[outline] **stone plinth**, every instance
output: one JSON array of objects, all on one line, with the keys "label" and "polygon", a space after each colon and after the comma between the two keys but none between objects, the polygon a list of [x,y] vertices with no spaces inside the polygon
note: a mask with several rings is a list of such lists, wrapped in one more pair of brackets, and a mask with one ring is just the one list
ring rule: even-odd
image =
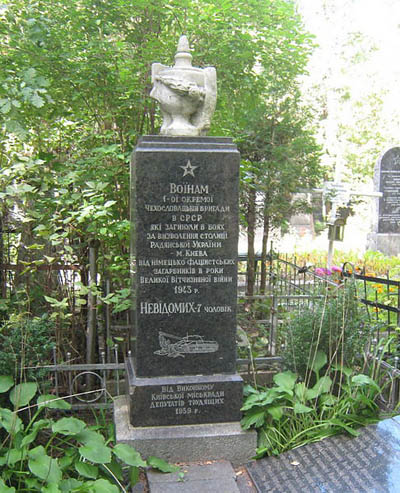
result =
[{"label": "stone plinth", "polygon": [[400,234],[393,234],[370,233],[368,236],[368,249],[381,252],[388,256],[395,256],[400,254]]},{"label": "stone plinth", "polygon": [[130,421],[133,426],[160,426],[228,422],[240,421],[241,417],[240,406],[242,401],[243,387],[242,378],[236,374],[225,374],[169,377],[135,378],[132,360],[128,359],[126,363],[128,380],[128,392],[130,407]]},{"label": "stone plinth", "polygon": [[115,400],[114,411],[114,419],[116,427],[116,439],[118,443],[126,443],[131,445],[145,458],[152,456],[160,457],[172,463],[177,462],[193,462],[207,460],[217,460],[224,459],[230,461],[235,466],[247,463],[255,454],[257,443],[257,434],[255,430],[242,430],[238,422],[232,423],[225,423],[147,427],[136,428],[131,425],[129,418],[128,401],[126,396],[120,396]]}]

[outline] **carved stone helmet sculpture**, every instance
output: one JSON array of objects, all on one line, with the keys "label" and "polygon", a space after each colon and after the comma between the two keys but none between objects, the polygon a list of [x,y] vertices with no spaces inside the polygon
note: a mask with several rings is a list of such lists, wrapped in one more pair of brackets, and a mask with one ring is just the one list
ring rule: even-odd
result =
[{"label": "carved stone helmet sculpture", "polygon": [[150,96],[159,102],[163,118],[163,123],[160,131],[160,135],[183,136],[203,136],[209,130],[212,116],[215,109],[217,88],[216,83],[216,71],[214,67],[208,67],[203,69],[192,67],[189,44],[186,36],[181,36],[178,45],[174,66],[170,67],[157,63],[152,63],[152,80],[153,86]]}]

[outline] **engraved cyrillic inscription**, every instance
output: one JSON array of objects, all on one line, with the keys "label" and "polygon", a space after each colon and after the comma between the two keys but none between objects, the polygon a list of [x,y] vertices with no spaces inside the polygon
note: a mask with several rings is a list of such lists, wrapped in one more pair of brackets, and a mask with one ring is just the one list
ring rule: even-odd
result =
[{"label": "engraved cyrillic inscription", "polygon": [[[143,163],[139,156],[134,178],[136,207],[135,212],[137,226],[135,233],[136,255],[136,311],[138,332],[138,358],[145,358],[143,375],[171,375],[200,372],[204,374],[234,370],[234,359],[237,276],[236,272],[238,223],[237,185],[239,160],[237,153],[232,160],[228,152],[212,156],[208,153],[200,152],[195,153],[172,151],[166,158],[158,149],[143,156]],[[179,338],[164,346],[160,346],[160,332]]]},{"label": "engraved cyrillic inscription", "polygon": [[223,406],[225,403],[225,391],[217,389],[215,384],[195,384],[193,385],[177,385],[163,386],[160,391],[151,394],[150,409],[162,408],[166,409],[170,409],[177,414],[200,414],[207,407]]},{"label": "engraved cyrillic inscription", "polygon": [[380,164],[380,190],[383,194],[379,201],[378,233],[400,233],[400,148],[391,148],[382,158]]}]

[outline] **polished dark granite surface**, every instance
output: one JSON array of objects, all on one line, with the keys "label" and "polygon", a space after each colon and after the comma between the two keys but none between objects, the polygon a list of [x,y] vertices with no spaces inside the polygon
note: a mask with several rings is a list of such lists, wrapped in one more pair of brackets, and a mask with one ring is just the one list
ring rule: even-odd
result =
[{"label": "polished dark granite surface", "polygon": [[286,453],[278,457],[269,457],[261,459],[248,465],[247,469],[259,492],[278,493],[314,493],[400,493],[400,416],[384,420],[375,425],[370,425],[360,430],[360,436],[353,438],[342,435],[326,439],[322,441],[304,446]]},{"label": "polished dark granite surface", "polygon": [[132,231],[136,262],[136,316],[135,373],[138,378],[190,375],[207,375],[236,372],[237,247],[239,230],[238,189],[240,156],[231,139],[206,137],[194,138],[148,136],[140,139],[135,151],[131,170],[132,194]]}]

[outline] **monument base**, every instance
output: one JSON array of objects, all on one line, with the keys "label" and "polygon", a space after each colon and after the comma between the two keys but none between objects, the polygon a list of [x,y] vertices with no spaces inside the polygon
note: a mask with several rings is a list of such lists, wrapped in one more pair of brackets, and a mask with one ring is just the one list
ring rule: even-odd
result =
[{"label": "monument base", "polygon": [[368,249],[371,250],[378,251],[388,256],[395,256],[400,254],[400,234],[390,233],[370,233],[368,236]]},{"label": "monument base", "polygon": [[230,461],[235,466],[247,463],[256,454],[257,434],[255,430],[243,430],[238,422],[189,425],[169,426],[137,427],[132,426],[130,422],[127,396],[120,396],[114,400],[114,419],[116,431],[116,443],[126,443],[134,447],[145,459],[150,456],[159,457],[169,462],[191,462],[209,460],[219,460],[224,459]]},{"label": "monument base", "polygon": [[144,378],[136,377],[133,360],[130,356],[126,361],[127,389],[130,423],[136,427],[185,425],[240,421],[241,417],[241,406],[243,398],[243,379],[237,374],[193,375]]}]

